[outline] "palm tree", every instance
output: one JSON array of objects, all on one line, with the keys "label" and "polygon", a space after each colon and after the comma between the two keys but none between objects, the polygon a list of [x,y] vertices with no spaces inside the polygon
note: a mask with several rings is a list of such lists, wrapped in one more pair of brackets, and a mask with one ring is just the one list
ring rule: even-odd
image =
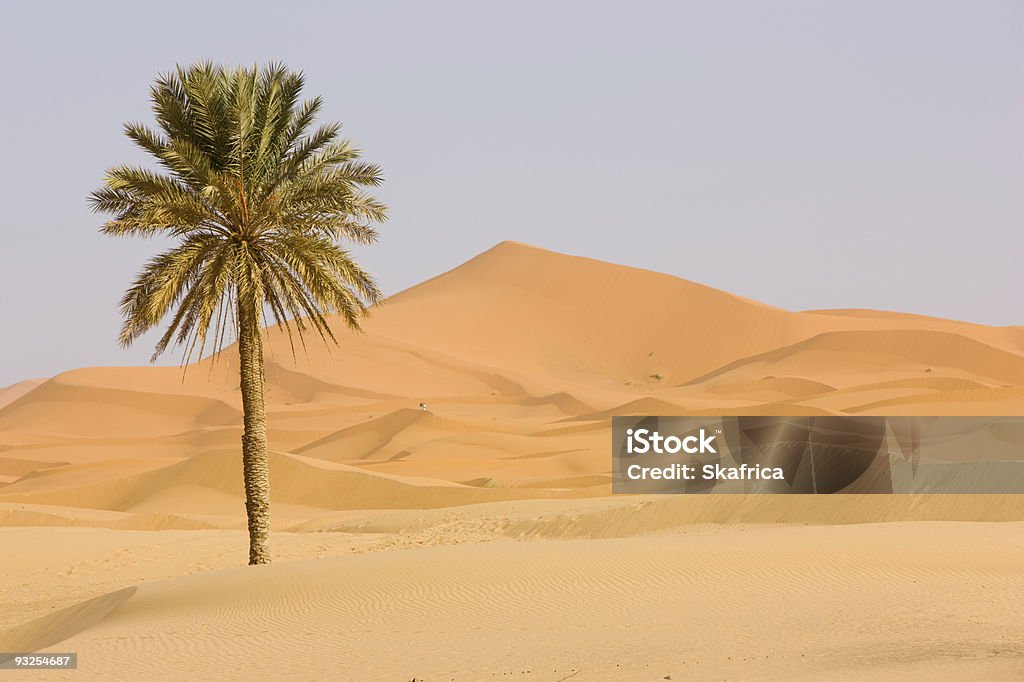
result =
[{"label": "palm tree", "polygon": [[374,243],[378,236],[372,224],[386,220],[386,207],[361,188],[379,186],[383,176],[379,166],[359,161],[359,151],[339,136],[339,123],[311,127],[322,105],[319,97],[299,103],[304,76],[281,65],[234,69],[202,62],[159,77],[150,92],[159,131],[132,122],[123,126],[127,137],[155,158],[159,167],[118,166],[108,170],[103,187],[90,195],[93,211],[112,215],[100,232],[115,236],[162,236],[173,240],[175,246],[148,261],[120,303],[124,321],[119,340],[126,347],[169,315],[169,323],[154,352],[154,360],[170,345],[181,345],[185,365],[210,347],[216,359],[231,333],[237,337],[243,414],[242,457],[251,564],[269,563],[270,501],[263,363],[263,324],[271,320],[285,328],[294,355],[293,329],[300,340],[311,327],[325,340],[336,341],[327,315],[337,314],[355,331],[368,307],[379,302],[382,295],[374,280],[338,242]]}]

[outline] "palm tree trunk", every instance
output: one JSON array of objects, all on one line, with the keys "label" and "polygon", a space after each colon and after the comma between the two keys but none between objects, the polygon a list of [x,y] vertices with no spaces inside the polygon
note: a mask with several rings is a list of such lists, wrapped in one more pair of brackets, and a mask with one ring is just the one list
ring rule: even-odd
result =
[{"label": "palm tree trunk", "polygon": [[243,404],[244,428],[242,439],[243,469],[249,537],[249,565],[270,563],[269,543],[270,527],[270,503],[269,470],[264,389],[263,349],[258,313],[239,300],[238,311],[239,327],[240,384]]}]

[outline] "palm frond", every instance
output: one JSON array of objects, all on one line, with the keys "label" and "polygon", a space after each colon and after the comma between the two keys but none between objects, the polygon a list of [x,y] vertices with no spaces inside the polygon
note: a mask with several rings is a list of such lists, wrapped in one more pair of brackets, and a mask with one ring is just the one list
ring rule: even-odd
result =
[{"label": "palm frond", "polygon": [[168,317],[167,325],[156,345],[154,358],[174,344],[183,347],[185,361],[211,347],[216,354],[231,333],[239,334],[240,313],[282,325],[293,351],[311,329],[326,341],[335,340],[332,324],[335,315],[355,330],[368,309],[383,297],[375,281],[338,242],[373,244],[379,237],[374,225],[387,219],[387,207],[362,189],[379,186],[384,176],[378,165],[360,160],[360,152],[347,140],[339,139],[340,123],[313,126],[324,105],[319,97],[301,101],[304,76],[283,66],[229,68],[206,61],[159,75],[150,92],[156,128],[133,122],[124,125],[124,134],[151,157],[158,168],[124,165],[109,169],[102,187],[89,195],[92,210],[110,216],[100,230],[114,236],[171,236],[177,245],[149,260],[123,297],[121,343],[127,346]]}]

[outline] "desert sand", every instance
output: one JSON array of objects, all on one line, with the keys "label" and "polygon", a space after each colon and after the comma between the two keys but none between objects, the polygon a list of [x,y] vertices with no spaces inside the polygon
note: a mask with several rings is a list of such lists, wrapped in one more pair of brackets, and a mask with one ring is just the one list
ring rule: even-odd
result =
[{"label": "desert sand", "polygon": [[505,242],[458,267],[390,298],[367,321],[364,335],[340,334],[338,348],[310,339],[294,358],[282,331],[268,330],[267,371],[275,564],[247,568],[239,445],[241,418],[234,348],[187,367],[87,367],[0,390],[0,651],[78,652],[79,671],[18,673],[19,679],[253,679],[435,680],[888,679],[1022,679],[1024,667],[1024,495],[612,496],[609,417],[630,414],[741,414],[1024,415],[1024,327],[994,327],[907,314],[862,310],[786,311],[666,275]]}]

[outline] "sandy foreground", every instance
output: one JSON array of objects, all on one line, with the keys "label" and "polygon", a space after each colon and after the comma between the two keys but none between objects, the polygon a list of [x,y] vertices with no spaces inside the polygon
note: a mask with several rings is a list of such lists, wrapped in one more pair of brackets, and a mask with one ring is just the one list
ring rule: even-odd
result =
[{"label": "sandy foreground", "polygon": [[279,563],[254,569],[234,566],[245,549],[243,533],[231,531],[117,531],[90,529],[2,529],[0,541],[29,575],[5,565],[1,590],[12,598],[2,614],[7,623],[28,611],[45,616],[0,635],[2,650],[34,648],[56,638],[62,641],[41,650],[80,653],[78,672],[18,673],[18,679],[250,679],[447,680],[524,679],[662,680],[667,679],[1021,679],[1024,662],[1024,523],[917,522],[834,526],[756,526],[704,527],[622,539],[493,541],[375,550],[381,538],[335,533],[279,534],[275,540]]},{"label": "sandy foreground", "polygon": [[267,373],[275,564],[247,568],[239,444],[241,420],[234,350],[188,367],[83,368],[0,390],[0,651],[78,652],[78,672],[0,672],[16,679],[545,680],[821,679],[1024,679],[1024,495],[612,496],[609,417],[616,415],[751,414],[1024,415],[1024,330],[866,310],[785,311],[665,275],[504,243],[461,266],[393,297],[368,320],[365,335],[341,334],[339,349],[315,344],[294,360],[280,331],[268,331]]}]

